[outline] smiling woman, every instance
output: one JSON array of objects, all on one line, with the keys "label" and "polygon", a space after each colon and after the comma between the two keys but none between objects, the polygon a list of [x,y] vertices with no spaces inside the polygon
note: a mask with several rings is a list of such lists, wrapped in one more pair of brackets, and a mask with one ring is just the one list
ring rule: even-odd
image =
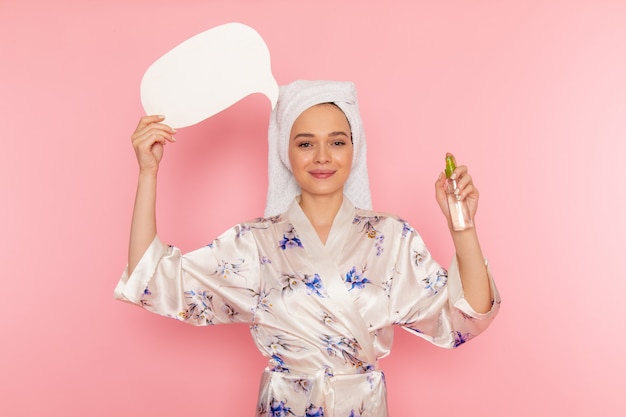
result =
[{"label": "smiling woman", "polygon": [[[626,374],[624,317],[626,208],[622,161],[626,151],[626,1],[577,0],[365,2],[361,0],[283,1],[202,1],[192,0],[124,1],[0,1],[0,102],[3,140],[0,173],[3,272],[1,385],[0,416],[192,416],[202,410],[212,416],[254,416],[260,375],[268,360],[258,354],[245,325],[194,329],[112,300],[110,294],[126,261],[128,227],[139,170],[128,140],[140,116],[139,82],[147,66],[177,41],[228,21],[244,22],[258,30],[271,48],[273,69],[280,85],[302,76],[356,81],[360,108],[367,132],[368,167],[374,208],[400,214],[420,232],[433,256],[445,267],[455,254],[443,218],[432,198],[434,182],[448,150],[467,163],[481,193],[477,224],[482,249],[489,260],[506,305],[487,332],[457,351],[443,351],[396,327],[392,354],[380,362],[389,387],[389,411],[393,417],[553,416],[626,416],[622,382]],[[271,108],[265,96],[255,94],[197,126],[178,130],[176,144],[167,144],[159,173],[158,236],[186,251],[201,246],[240,220],[263,215],[267,178],[267,130]],[[388,255],[392,238],[380,230],[381,221],[361,219],[357,227]],[[312,243],[284,230],[276,246],[286,237],[284,251],[301,251]],[[352,281],[372,280],[377,271],[370,263],[364,273],[357,262]],[[279,340],[269,351],[296,351],[294,340]],[[442,292],[443,277],[432,275],[429,292]],[[353,297],[372,293],[374,283],[348,291]],[[274,290],[268,299],[259,298],[258,311],[273,308]],[[305,283],[297,280],[292,294],[306,293]],[[345,192],[356,207],[368,207],[352,193]],[[335,340],[330,333],[324,341],[331,349]],[[308,389],[308,379],[302,378],[298,389]],[[286,212],[287,204],[269,216]]]},{"label": "smiling woman", "polygon": [[[398,217],[370,210],[364,139],[353,83],[297,81],[282,89],[270,123],[270,182],[266,212],[273,215],[235,226],[207,246],[184,255],[175,247],[163,244],[156,234],[156,176],[165,143],[173,143],[173,130],[154,115],[142,118],[133,137],[140,173],[129,250],[129,265],[115,291],[117,297],[159,314],[196,325],[248,323],[259,351],[269,359],[263,375],[256,413],[258,417],[295,415],[302,416],[387,416],[386,385],[377,361],[390,353],[394,324],[438,346],[454,349],[484,331],[499,311],[500,298],[483,258],[474,228],[460,232],[449,229],[458,254],[449,272],[433,260],[417,231]],[[454,171],[460,191],[459,198],[466,198],[475,212],[478,195],[465,166]],[[450,225],[445,193],[445,178],[436,182],[437,200]]]}]

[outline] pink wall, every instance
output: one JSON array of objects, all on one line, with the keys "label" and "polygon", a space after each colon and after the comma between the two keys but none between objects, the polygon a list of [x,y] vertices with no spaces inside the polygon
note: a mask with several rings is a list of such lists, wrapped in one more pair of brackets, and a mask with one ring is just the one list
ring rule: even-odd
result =
[{"label": "pink wall", "polygon": [[[299,78],[351,79],[357,83],[367,135],[374,202],[377,209],[399,213],[419,229],[437,258],[446,265],[453,252],[431,188],[448,149],[470,167],[482,194],[477,224],[504,300],[502,312],[487,333],[457,351],[443,351],[398,330],[393,354],[381,363],[387,375],[391,413],[394,417],[437,416],[626,415],[623,397],[625,325],[620,303],[626,290],[624,244],[626,197],[622,159],[626,154],[626,1],[398,1],[385,3],[356,1],[208,1],[172,0],[95,2],[63,0],[48,2],[2,0],[0,4],[1,238],[3,297],[1,306],[0,416],[252,415],[263,362],[243,326],[196,329],[112,300],[112,290],[124,266],[136,168],[129,138],[142,112],[137,88],[147,65],[179,42],[210,27],[236,20],[255,27],[271,47],[274,74],[281,84]],[[159,230],[164,239],[188,250],[204,244],[235,222],[260,215],[264,206],[268,101],[256,94],[200,125],[180,131],[177,144],[168,146],[160,180]]]}]

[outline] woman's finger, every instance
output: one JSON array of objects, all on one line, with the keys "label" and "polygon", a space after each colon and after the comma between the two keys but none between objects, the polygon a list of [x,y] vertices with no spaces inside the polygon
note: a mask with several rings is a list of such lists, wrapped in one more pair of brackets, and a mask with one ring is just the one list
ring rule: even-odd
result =
[{"label": "woman's finger", "polygon": [[164,134],[168,134],[168,140],[172,141],[172,135],[177,131],[166,124],[159,122],[163,120],[163,116],[145,116],[141,118],[141,119],[135,131],[131,137],[131,141],[144,136],[148,134],[161,132]]},{"label": "woman's finger", "polygon": [[151,149],[154,144],[158,143],[163,145],[167,144],[167,138],[162,135],[158,134],[152,134],[138,140],[137,141],[135,146],[138,150],[142,150],[147,151]]},{"label": "woman's finger", "polygon": [[473,180],[471,176],[467,173],[457,177],[456,181],[457,187],[461,190],[462,190],[469,185],[472,184]]},{"label": "woman's finger", "polygon": [[173,134],[168,131],[153,126],[153,127],[146,131],[140,134],[136,134],[132,136],[131,140],[134,147],[137,148],[141,144],[147,142],[153,143],[156,141],[164,141],[175,142],[176,140],[173,135]]},{"label": "woman's finger", "polygon": [[458,179],[464,175],[468,172],[467,166],[463,165],[461,165],[456,167],[451,177],[451,179]]},{"label": "woman's finger", "polygon": [[163,121],[166,118],[162,115],[146,115],[142,117],[141,117],[138,123],[136,130],[137,131],[152,123],[155,123]]},{"label": "woman's finger", "polygon": [[177,131],[166,125],[156,124],[151,124],[138,131],[134,132],[131,138],[131,142],[147,137],[154,134],[158,134],[164,136],[170,141],[174,141],[173,136]]}]

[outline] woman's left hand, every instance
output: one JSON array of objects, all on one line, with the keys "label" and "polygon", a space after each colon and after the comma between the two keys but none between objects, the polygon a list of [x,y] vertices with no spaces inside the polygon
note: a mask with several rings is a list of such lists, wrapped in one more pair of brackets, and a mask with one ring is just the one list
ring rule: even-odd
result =
[{"label": "woman's left hand", "polygon": [[[451,179],[456,179],[459,192],[460,199],[467,201],[470,216],[473,220],[477,210],[479,195],[478,189],[474,186],[472,177],[468,172],[468,167],[461,165],[456,167],[456,168],[452,175]],[[448,221],[449,226],[451,224],[450,213],[448,206],[446,194],[447,184],[447,180],[444,173],[442,171],[435,183],[436,199],[443,213]],[[451,155],[449,152],[446,156]]]}]

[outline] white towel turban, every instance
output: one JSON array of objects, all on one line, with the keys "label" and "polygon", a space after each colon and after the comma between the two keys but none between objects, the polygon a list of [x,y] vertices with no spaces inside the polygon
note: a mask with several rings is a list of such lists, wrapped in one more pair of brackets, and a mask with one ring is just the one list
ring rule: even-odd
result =
[{"label": "white towel turban", "polygon": [[285,212],[295,197],[300,194],[300,189],[291,171],[288,153],[288,147],[292,125],[302,112],[315,105],[329,102],[334,103],[344,112],[350,125],[354,149],[351,173],[344,187],[344,193],[356,207],[371,209],[371,199],[366,161],[366,148],[362,122],[359,112],[355,86],[352,82],[324,81],[311,81],[299,80],[280,88],[278,101],[270,116],[268,138],[269,143],[268,168],[269,181],[265,213],[265,217],[271,217]]}]

